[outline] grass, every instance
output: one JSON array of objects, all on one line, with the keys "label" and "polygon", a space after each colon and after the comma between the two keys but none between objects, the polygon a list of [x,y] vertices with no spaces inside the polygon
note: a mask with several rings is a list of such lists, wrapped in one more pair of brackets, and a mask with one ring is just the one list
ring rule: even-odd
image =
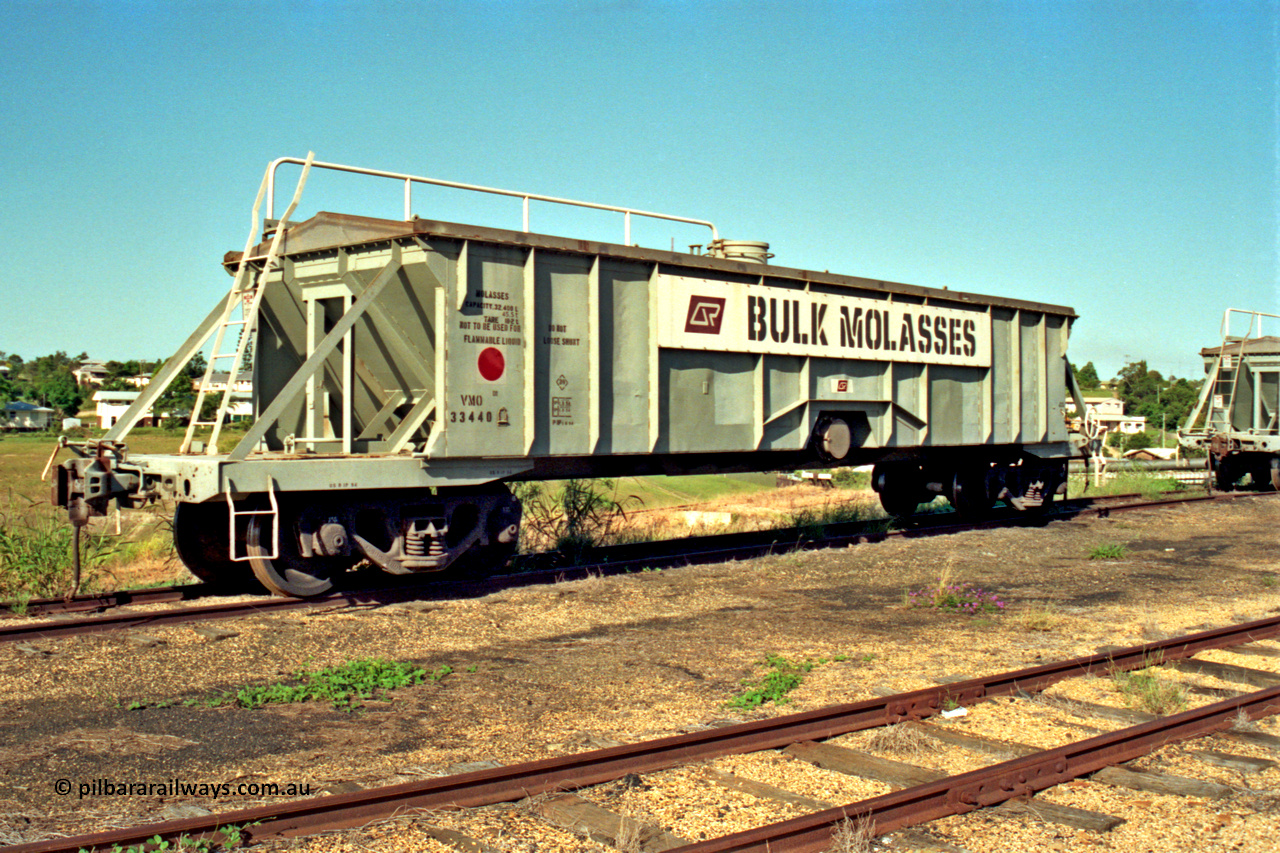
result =
[{"label": "grass", "polygon": [[768,703],[783,705],[789,702],[788,694],[800,686],[806,674],[815,668],[830,662],[842,662],[848,659],[846,655],[837,655],[830,659],[819,658],[796,662],[777,654],[766,654],[761,663],[771,670],[758,679],[744,679],[742,685],[747,689],[732,698],[725,704],[729,707],[747,710]]},{"label": "grass", "polygon": [[359,705],[359,700],[368,699],[392,690],[429,681],[439,681],[452,672],[452,668],[446,665],[430,673],[409,663],[390,661],[383,659],[367,659],[313,671],[303,669],[294,675],[299,684],[292,685],[280,684],[242,688],[235,693],[234,704],[246,708],[259,708],[266,704],[314,701],[330,701],[335,707],[350,709]]},{"label": "grass", "polygon": [[918,726],[900,723],[879,729],[868,741],[868,747],[873,750],[914,758],[918,758],[937,751],[938,743],[931,738]]},{"label": "grass", "polygon": [[1028,631],[1041,632],[1050,632],[1062,627],[1067,621],[1066,617],[1044,604],[1033,604],[1023,613],[1022,624]]},{"label": "grass", "polygon": [[1171,477],[1165,472],[1144,472],[1131,470],[1110,473],[1100,485],[1095,485],[1092,474],[1071,474],[1068,479],[1068,496],[1072,497],[1132,494],[1140,494],[1149,499],[1156,499],[1164,495],[1187,490],[1192,487]]},{"label": "grass", "polygon": [[[0,483],[33,502],[48,501],[48,483],[41,481],[40,476],[58,440],[56,432],[39,433],[0,433]],[[177,451],[185,433],[184,429],[140,428],[133,429],[125,439],[130,453],[172,453]],[[224,428],[219,443],[225,450],[229,450],[245,431],[236,424]],[[197,440],[207,439],[209,429],[205,428],[197,432]],[[70,451],[62,450],[56,460],[63,461],[70,457]],[[104,432],[95,429],[90,431],[95,438]]]},{"label": "grass", "polygon": [[1095,546],[1090,552],[1088,556],[1089,560],[1100,560],[1123,559],[1129,555],[1127,547],[1121,544],[1115,543],[1107,543],[1101,545]]},{"label": "grass", "polygon": [[875,824],[869,817],[864,815],[856,819],[846,818],[836,825],[832,833],[830,845],[827,849],[828,853],[868,853],[872,848],[872,842],[876,836]]},{"label": "grass", "polygon": [[933,586],[907,592],[905,596],[906,606],[910,608],[926,608],[973,616],[1002,613],[1008,605],[998,593],[980,588],[969,582],[957,583],[950,582],[950,571],[944,571]]},{"label": "grass", "polygon": [[655,508],[700,503],[728,495],[751,494],[773,488],[776,474],[755,474],[622,477],[617,480],[618,489],[622,494],[633,495],[646,507]]},{"label": "grass", "polygon": [[513,492],[523,505],[523,523],[521,527],[521,551],[526,553],[538,549],[556,550],[573,566],[588,561],[587,553],[593,548],[618,540],[618,534],[627,520],[627,510],[636,506],[640,499],[635,495],[620,495],[617,480],[568,479],[560,483],[523,482],[515,484]]},{"label": "grass", "polygon": [[[72,584],[72,565],[71,548],[74,532],[64,513],[44,507],[0,513],[0,597],[17,602],[15,609],[23,610],[26,601],[32,598],[52,597],[70,592]],[[99,579],[98,569],[114,555],[114,543],[105,535],[81,535],[81,589],[95,589]]]},{"label": "grass", "polygon": [[247,686],[205,699],[165,700],[155,702],[133,701],[126,706],[127,711],[148,708],[164,708],[179,704],[185,707],[201,705],[212,707],[228,705],[253,709],[269,704],[281,704],[314,701],[329,701],[335,708],[354,710],[364,700],[381,696],[394,690],[418,684],[440,681],[453,672],[452,666],[443,665],[431,672],[410,663],[376,659],[363,659],[331,667],[314,670],[303,669],[294,674],[294,684],[280,684]]},{"label": "grass", "polygon": [[[212,839],[204,838],[196,838],[183,834],[172,840],[165,840],[158,834],[141,844],[124,847],[118,844],[112,846],[109,851],[104,848],[94,848],[105,853],[156,853],[160,851],[172,851],[176,853],[217,853],[217,851],[228,851],[241,848],[246,840],[244,829],[253,824],[247,824],[242,826],[230,825],[219,827],[217,831],[218,836]],[[91,853],[81,847],[79,853]]]},{"label": "grass", "polygon": [[1159,716],[1165,716],[1185,709],[1187,705],[1187,696],[1185,688],[1179,684],[1162,680],[1155,667],[1149,666],[1141,670],[1115,673],[1112,677],[1115,687],[1125,698],[1129,705]]},{"label": "grass", "polygon": [[[63,595],[71,586],[71,529],[64,511],[49,504],[49,483],[40,479],[58,439],[54,433],[0,433],[0,481],[8,491],[0,501],[0,599],[13,600],[18,611],[27,599]],[[82,590],[92,591],[113,586],[112,574],[117,569],[137,563],[162,563],[177,566],[167,519],[153,509],[123,511],[119,517],[122,533],[116,534],[117,517],[113,508],[109,517],[92,519],[82,534]],[[130,453],[171,453],[177,450],[185,433],[180,429],[138,428],[131,432],[126,440]],[[228,447],[242,435],[232,427],[224,431]],[[69,451],[60,451],[57,462],[70,458]]]},{"label": "grass", "polygon": [[861,504],[851,501],[841,501],[814,507],[805,507],[797,510],[789,515],[788,526],[800,529],[803,535],[817,539],[823,537],[827,526],[871,520]]}]

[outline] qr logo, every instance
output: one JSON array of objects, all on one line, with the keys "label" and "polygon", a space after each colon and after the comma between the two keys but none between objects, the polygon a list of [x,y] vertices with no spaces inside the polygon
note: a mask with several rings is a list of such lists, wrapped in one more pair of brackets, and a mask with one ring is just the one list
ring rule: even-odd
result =
[{"label": "qr logo", "polygon": [[720,334],[724,311],[725,298],[691,295],[685,329],[685,333]]}]

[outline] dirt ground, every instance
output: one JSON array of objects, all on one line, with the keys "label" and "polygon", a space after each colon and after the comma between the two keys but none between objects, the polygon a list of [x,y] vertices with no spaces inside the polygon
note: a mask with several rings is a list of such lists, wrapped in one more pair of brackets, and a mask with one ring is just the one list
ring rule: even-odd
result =
[{"label": "dirt ground", "polygon": [[[697,729],[717,721],[787,713],[1094,652],[1102,644],[1130,643],[1280,613],[1280,566],[1276,546],[1280,499],[1253,499],[914,540],[506,591],[475,600],[250,618],[204,626],[186,626],[0,646],[0,844],[265,803],[248,796],[79,795],[96,781],[298,783],[313,794],[427,778],[479,760],[511,763]],[[1271,850],[1280,822],[1280,770],[1245,777],[1200,765],[1174,747],[1147,761],[1153,766],[1233,785],[1238,795],[1223,801],[1116,792],[1092,781],[1063,786],[1045,797],[1127,818],[1128,822],[1104,835],[981,814],[943,820],[929,831],[968,850]],[[801,812],[705,784],[705,768],[686,768],[586,794],[605,805],[634,809],[684,838],[699,840]],[[408,688],[349,712],[316,702],[252,709],[204,706],[200,701],[246,685],[285,681],[297,670],[378,657],[452,669],[441,681]],[[960,724],[974,732],[1048,746],[1116,725],[1076,719],[1043,703],[1004,700],[975,707]],[[521,804],[429,819],[475,835],[499,850],[595,850],[599,845],[537,824]],[[856,779],[840,779],[771,753],[727,759],[714,766],[830,802],[847,803],[888,789]],[[815,666],[787,704],[742,711],[725,704],[761,673],[764,655],[828,662]],[[977,618],[907,606],[907,593],[935,585],[941,577],[995,591],[1008,607]],[[447,849],[418,835],[411,820],[287,846],[305,849]],[[1091,679],[1053,688],[1059,695],[1122,706],[1125,700],[1110,679]],[[938,755],[909,759],[953,773],[993,760]],[[1209,658],[1280,671],[1280,660],[1212,652]],[[1213,687],[1246,688],[1174,673],[1166,678]],[[1120,559],[1090,559],[1104,545],[1125,546]],[[865,748],[869,732],[839,740]],[[1192,705],[1215,700],[1193,692]]]}]

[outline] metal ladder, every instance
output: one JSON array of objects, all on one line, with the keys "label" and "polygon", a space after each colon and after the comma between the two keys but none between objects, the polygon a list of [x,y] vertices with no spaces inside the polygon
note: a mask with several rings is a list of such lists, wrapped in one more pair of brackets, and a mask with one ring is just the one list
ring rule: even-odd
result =
[{"label": "metal ladder", "polygon": [[[1247,343],[1254,338],[1256,325],[1257,336],[1261,336],[1263,318],[1276,316],[1254,311],[1242,311],[1238,309],[1227,309],[1224,313],[1222,330],[1223,340],[1213,374],[1210,405],[1205,427],[1208,432],[1229,432],[1233,430],[1232,416]],[[1249,321],[1243,335],[1237,337],[1230,334],[1230,322],[1232,314],[1245,314]]]},{"label": "metal ladder", "polygon": [[225,489],[224,496],[228,506],[228,517],[229,529],[228,552],[233,562],[243,562],[251,560],[254,555],[238,553],[236,548],[237,536],[237,519],[255,516],[271,516],[272,538],[270,553],[265,555],[257,555],[261,558],[273,560],[279,558],[279,507],[276,495],[276,484],[274,478],[267,475],[267,493],[270,504],[270,509],[247,510],[238,509],[229,486]]},{"label": "metal ladder", "polygon": [[[267,277],[277,262],[282,241],[289,218],[296,208],[307,179],[314,156],[313,152],[308,154],[292,202],[277,224],[268,253],[256,275],[250,262],[250,256],[258,231],[258,217],[262,199],[269,180],[265,176],[253,208],[251,228],[230,290],[217,326],[213,346],[200,384],[187,429],[178,453],[185,454],[190,452],[195,430],[203,426],[213,427],[205,454],[215,456],[222,424],[231,403],[233,391],[238,378],[246,349],[256,330],[256,324]],[[231,358],[227,379],[216,415],[212,421],[200,421],[199,415],[211,385],[211,380],[219,361]],[[235,350],[222,352],[227,329],[239,325],[240,331]],[[238,305],[241,310],[241,319],[232,319]]]}]

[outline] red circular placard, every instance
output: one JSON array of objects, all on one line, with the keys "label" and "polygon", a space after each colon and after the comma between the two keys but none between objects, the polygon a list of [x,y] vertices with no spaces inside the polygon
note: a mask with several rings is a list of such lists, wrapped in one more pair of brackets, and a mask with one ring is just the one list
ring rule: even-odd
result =
[{"label": "red circular placard", "polygon": [[505,360],[501,351],[493,347],[488,347],[480,352],[478,359],[478,368],[481,375],[486,381],[495,381],[501,377],[505,370]]}]

